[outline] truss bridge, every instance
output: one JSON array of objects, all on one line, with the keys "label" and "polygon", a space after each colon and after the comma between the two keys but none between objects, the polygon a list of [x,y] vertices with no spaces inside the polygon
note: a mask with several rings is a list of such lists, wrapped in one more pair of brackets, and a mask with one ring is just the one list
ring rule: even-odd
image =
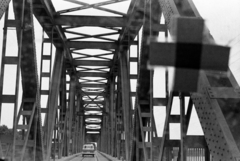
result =
[{"label": "truss bridge", "polygon": [[[107,160],[126,161],[240,161],[240,111],[239,64],[239,50],[237,50],[239,35],[229,32],[229,44],[218,43],[217,38],[211,28],[211,20],[206,20],[196,0],[41,0],[0,0],[0,7],[1,47],[0,104],[0,160],[19,161],[43,161],[92,160],[103,161]],[[94,158],[84,157],[89,151],[82,149],[85,144],[94,146]]]}]

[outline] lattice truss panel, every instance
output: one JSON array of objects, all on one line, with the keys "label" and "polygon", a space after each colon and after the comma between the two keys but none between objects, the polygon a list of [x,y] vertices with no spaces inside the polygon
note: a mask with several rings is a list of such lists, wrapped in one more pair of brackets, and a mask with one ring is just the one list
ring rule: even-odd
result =
[{"label": "lattice truss panel", "polygon": [[[208,72],[203,72],[199,75],[200,83],[200,91],[197,93],[192,93],[191,97],[194,103],[204,132],[205,138],[213,160],[218,161],[239,160],[240,153],[239,152],[239,120],[237,115],[239,112],[238,105],[240,100],[239,93],[239,88],[237,84],[232,75],[225,75],[219,72],[212,73]],[[173,15],[182,16],[200,17],[200,16],[194,5],[192,1],[189,0],[185,6],[187,8],[182,7],[184,2],[180,2],[178,3],[172,0],[159,0],[169,30],[172,35],[173,33],[171,24],[170,22]],[[204,37],[204,40],[208,41],[208,42],[213,40],[209,32],[206,30]]]},{"label": "lattice truss panel", "polygon": [[[113,107],[109,104],[111,100],[105,97],[110,96],[107,85],[112,74],[111,68],[114,64],[113,59],[117,52],[117,48],[116,43],[118,40],[121,32],[122,26],[126,26],[123,23],[116,21],[118,19],[107,17],[100,17],[93,22],[92,17],[87,20],[91,25],[75,25],[73,21],[71,26],[63,27],[63,30],[69,42],[73,44],[77,42],[87,45],[79,46],[72,46],[70,49],[73,59],[75,63],[77,74],[78,79],[80,83],[80,90],[82,98],[83,104],[80,114],[85,116],[85,121],[86,133],[91,132],[91,133],[96,132],[102,133],[102,128],[104,123],[103,118],[108,116],[107,115],[109,111]],[[118,2],[123,2],[126,0],[114,1],[103,1],[105,2],[87,4],[80,1],[72,1],[66,1],[72,3],[80,7],[70,9],[60,10],[57,12],[61,15],[75,14],[80,13],[86,9],[94,9],[106,12],[107,15],[126,16],[126,14],[107,8],[107,5],[112,5],[120,3]],[[108,131],[111,127],[104,127],[104,130]],[[109,146],[108,150],[109,149],[113,150]],[[106,138],[109,135],[105,135]],[[120,16],[120,20],[122,19]],[[107,23],[109,22],[113,24]]]},{"label": "lattice truss panel", "polygon": [[[116,47],[115,43],[118,39],[121,31],[121,27],[116,27],[112,27],[108,25],[102,25],[100,24],[107,22],[110,18],[98,16],[102,17],[94,22],[85,17],[90,24],[86,25],[79,23],[78,25],[73,22],[69,25],[63,26],[63,30],[66,36],[67,40],[73,44],[78,43],[87,44],[80,46],[74,46],[70,47],[70,51],[76,68],[77,75],[80,85],[79,89],[81,93],[83,103],[82,108],[79,114],[82,115],[86,115],[86,118],[90,118],[94,119],[95,114],[97,119],[103,120],[100,116],[105,114],[106,108],[106,102],[109,101],[105,99],[107,93],[106,85],[109,81],[107,80],[109,79],[111,66],[113,65],[112,61],[115,53],[116,53]],[[88,9],[92,9],[100,11],[107,14],[119,16],[126,16],[126,14],[107,7],[109,5],[113,5],[127,0],[113,1],[106,1],[95,3],[87,3],[80,1],[71,0],[67,0],[64,2],[76,7],[68,8],[56,8],[59,15],[81,15],[81,13]],[[90,130],[94,131],[99,131],[102,125],[97,122],[91,122],[85,121],[87,131]],[[120,23],[118,21],[117,25],[113,22],[116,26]],[[89,18],[92,19],[93,17]],[[106,20],[103,19],[107,18]]]},{"label": "lattice truss panel", "polygon": [[[142,19],[143,6],[139,9],[134,8],[136,16],[130,17],[131,13],[122,13],[103,6],[125,1],[126,0],[116,0],[97,3],[84,3],[79,0],[64,0],[79,6],[55,11],[54,6],[51,11],[51,1],[32,0],[36,6],[34,12],[36,17],[44,27],[46,33],[52,35],[51,42],[58,47],[61,45],[57,52],[57,64],[54,69],[52,79],[60,84],[61,70],[63,64],[67,66],[62,70],[71,76],[69,83],[70,84],[68,104],[70,108],[69,114],[65,113],[65,126],[68,118],[69,120],[69,127],[62,128],[62,130],[67,129],[70,134],[63,133],[67,138],[66,143],[61,146],[70,146],[70,141],[76,131],[72,132],[72,124],[74,127],[75,112],[81,116],[78,119],[85,123],[81,125],[83,136],[87,130],[106,134],[105,138],[103,138],[101,146],[109,153],[114,153],[114,140],[118,145],[116,152],[126,156],[127,160],[133,154],[130,143],[132,139],[130,135],[132,126],[129,126],[131,110],[130,98],[129,83],[131,76],[128,72],[127,65],[128,61],[126,56],[130,45],[129,41],[134,42],[136,35],[142,25]],[[224,161],[239,160],[238,138],[239,130],[237,130],[239,120],[234,120],[227,118],[222,111],[226,112],[219,104],[226,99],[231,97],[239,99],[239,95],[235,90],[223,89],[224,92],[228,91],[228,97],[219,97],[219,90],[209,83],[205,74],[202,74],[200,93],[193,93],[191,95],[199,116],[203,129],[207,143],[214,161]],[[52,84],[52,91],[44,93],[49,93],[49,107],[53,107],[50,112],[48,129],[47,133],[47,158],[50,158],[53,131],[55,127],[54,122],[57,109],[58,108],[57,99],[60,89],[59,85]],[[146,116],[151,120],[151,124],[145,120],[144,125],[154,124],[150,110],[150,106],[154,105],[154,100],[150,103],[144,99],[149,87],[143,87],[140,92],[143,96],[139,102],[142,107],[146,107],[147,111],[139,111],[139,117],[144,120]],[[174,1],[168,0],[158,0],[162,7],[166,22],[170,29],[170,19],[172,15],[179,14]],[[75,11],[80,11],[91,8],[114,14],[119,17],[100,17],[75,15],[69,16]],[[154,156],[148,157],[146,149],[153,151],[153,137],[147,143],[140,139],[138,145],[144,150],[145,161],[149,159],[153,160]],[[143,29],[144,36],[143,45],[146,47],[143,52],[144,56],[141,60],[142,65],[147,62],[148,48],[147,40],[150,34]],[[9,1],[0,1],[0,17],[1,17]],[[145,126],[141,125],[142,131],[153,134],[154,126]],[[141,72],[142,79],[145,80],[145,76],[150,76],[150,71],[144,68]],[[165,26],[157,26],[157,34],[160,30],[167,32]],[[92,26],[92,33],[85,33],[85,27]],[[140,82],[142,86],[151,84],[149,80]],[[99,28],[106,31],[102,33],[98,33],[93,30]],[[113,127],[121,129],[116,131],[117,135],[113,134]],[[78,102],[77,106],[83,109],[75,111],[76,102]],[[145,29],[148,30],[149,21],[147,19]],[[126,139],[121,139],[125,129]],[[50,77],[50,73],[41,73],[44,75]],[[231,88],[239,88],[234,85],[226,87]],[[62,86],[66,86],[66,81],[63,81]],[[115,89],[119,92],[115,96]],[[120,68],[120,71],[115,71],[116,68]],[[61,50],[63,45],[65,53]],[[113,117],[117,115],[118,121]],[[104,147],[106,141],[108,148]],[[67,57],[63,61],[63,55]],[[48,31],[50,26],[51,26],[51,32]],[[112,124],[115,119],[116,125]],[[87,52],[94,49],[94,52]],[[217,98],[224,98],[221,101]],[[69,150],[66,148],[66,155]],[[231,104],[234,108],[236,104]],[[118,77],[117,82],[114,79]],[[117,88],[115,87],[115,83],[117,83]],[[117,46],[121,43],[121,47]],[[64,118],[60,121],[64,122]],[[76,19],[81,19],[75,22]],[[52,22],[56,23],[53,26]],[[142,152],[142,149],[137,152]],[[127,134],[126,128],[129,132]],[[144,3],[138,5],[140,6]]]},{"label": "lattice truss panel", "polygon": [[83,2],[84,1],[70,0],[66,0],[64,1],[70,2],[77,5],[78,6],[66,9],[61,9],[56,12],[59,14],[64,14],[77,11],[81,11],[87,9],[96,9],[102,11],[103,11],[114,14],[120,16],[126,16],[127,14],[120,11],[118,11],[115,9],[113,9],[105,6],[112,4],[115,4],[120,2],[129,1],[127,0],[118,0],[104,1],[96,3],[94,2],[89,1],[89,3]]},{"label": "lattice truss panel", "polygon": [[[1,95],[1,104],[6,102],[14,104],[14,113],[13,138],[8,142],[13,145],[11,145],[12,149],[9,149],[10,156],[11,160],[25,160],[26,158],[30,158],[34,160],[39,160],[43,159],[43,150],[41,122],[40,111],[39,91],[39,87],[37,75],[37,67],[35,45],[35,40],[33,20],[33,10],[32,1],[20,1],[13,1],[13,8],[15,15],[15,19],[8,19],[8,10],[6,11],[5,18],[4,35],[2,59],[3,61],[1,65],[2,66],[1,79],[1,88],[3,85],[2,77],[6,76],[6,71],[3,73],[4,65],[11,64],[16,65],[16,74],[15,95],[6,95],[2,93],[2,88],[0,93]],[[14,28],[18,31],[17,33],[19,49],[17,53],[17,57],[11,57],[6,54],[6,47],[7,33],[10,27]],[[20,71],[21,69],[22,83],[22,88],[23,94],[21,107],[18,112],[17,106],[20,75]],[[1,1],[1,7],[5,10],[9,1]],[[16,135],[18,131],[22,131],[20,139]],[[19,123],[20,118],[22,118],[23,124]],[[36,155],[32,155],[34,150]],[[22,28],[23,24],[28,24],[23,27]],[[8,157],[8,153],[4,156]],[[22,3],[24,2],[24,8],[22,4]]]},{"label": "lattice truss panel", "polygon": [[1,0],[0,3],[0,19],[1,19],[6,9],[7,8],[10,1],[11,0]]},{"label": "lattice truss panel", "polygon": [[[131,14],[126,13],[131,0],[107,0],[99,2],[94,1],[82,2],[85,0],[61,0],[61,3],[67,4],[58,8],[59,0],[46,1],[32,0],[35,6],[34,13],[49,38],[44,38],[44,43],[53,43],[57,49],[56,55],[63,47],[66,52],[66,57],[62,58],[64,59],[63,75],[67,74],[68,78],[65,82],[66,87],[59,87],[55,84],[51,84],[51,90],[42,90],[40,94],[49,95],[49,99],[48,107],[54,107],[57,103],[52,99],[55,99],[55,93],[61,88],[61,102],[60,109],[64,107],[66,102],[70,109],[69,111],[62,110],[59,116],[63,115],[66,120],[62,119],[59,122],[63,131],[71,133],[66,137],[65,142],[61,146],[66,156],[70,148],[70,139],[74,137],[76,131],[71,132],[71,126],[77,125],[74,120],[77,116],[81,117],[83,139],[82,137],[83,142],[89,139],[84,135],[89,132],[95,132],[100,135],[105,129],[107,134],[115,124],[111,122],[111,128],[107,127],[102,130],[104,120],[107,120],[107,125],[111,119],[112,121],[114,116],[108,116],[113,107],[113,98],[109,99],[109,82],[114,80],[117,75],[116,70],[119,61],[116,55],[119,51],[118,44],[120,44],[119,39],[128,42],[127,33],[128,35],[127,16]],[[53,112],[57,109],[51,109],[44,108],[43,112],[47,112],[48,120],[49,124],[46,136],[50,136],[46,138],[48,143],[47,149],[48,153],[46,157],[50,156],[51,143],[51,132],[54,127],[50,122],[53,122],[55,116]],[[51,78],[54,81],[60,75],[59,71],[62,68],[56,68],[57,74],[54,75],[54,67]],[[80,14],[85,11],[100,11],[105,14],[92,15],[92,12]],[[124,13],[119,10],[118,6],[126,2]],[[114,136],[110,134],[105,136],[105,140],[110,144],[109,137],[113,140]],[[42,77],[49,77],[50,73],[42,72]],[[41,59],[50,60],[49,56],[45,56]],[[102,147],[111,151],[112,147]],[[112,92],[114,94],[114,85],[111,86]],[[75,106],[80,108],[75,110]],[[65,132],[60,132],[65,136]],[[77,100],[78,105],[74,104]],[[64,80],[61,86],[64,86]],[[114,145],[112,140],[111,146]],[[120,33],[123,36],[120,38]]]},{"label": "lattice truss panel", "polygon": [[[234,92],[235,90],[229,93],[229,89],[234,89],[231,84],[230,87],[226,87],[226,84],[215,88],[222,88],[221,94],[214,92],[211,91],[212,87],[211,87],[207,77],[204,73],[202,73],[201,82],[200,86],[201,86],[199,93],[194,93],[190,95],[193,101],[201,123],[205,138],[209,148],[213,160],[217,160],[218,161],[222,160],[231,161],[239,160],[240,154],[237,145],[236,141],[239,140],[235,129],[239,122],[232,123],[232,120],[239,121],[239,119],[233,118],[225,118],[226,115],[222,112],[226,111],[230,111],[229,107],[227,106],[221,108],[219,104],[217,103],[217,99],[221,98],[225,98],[225,103],[233,96],[236,100],[240,101],[238,97],[238,93]],[[218,76],[211,75],[218,79],[219,81],[223,80],[222,75]],[[225,81],[230,82],[226,76],[224,76]],[[237,104],[235,104],[235,109],[236,107]],[[234,112],[239,111],[238,109]]]}]

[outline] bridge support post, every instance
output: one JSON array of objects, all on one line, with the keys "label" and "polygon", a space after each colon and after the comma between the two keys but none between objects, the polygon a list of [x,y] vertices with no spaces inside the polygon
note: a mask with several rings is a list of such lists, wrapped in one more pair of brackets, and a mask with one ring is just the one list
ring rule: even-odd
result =
[{"label": "bridge support post", "polygon": [[116,101],[117,99],[116,104],[116,140],[117,150],[116,148],[117,152],[116,151],[117,155],[117,158],[120,159],[122,149],[121,142],[121,135],[123,128],[122,120],[122,116],[121,99],[121,81],[120,77],[121,79],[120,73],[118,73],[117,84],[117,96]]},{"label": "bridge support post", "polygon": [[114,118],[116,118],[115,103],[115,88],[114,90],[115,86],[115,81],[114,77],[113,77],[109,79],[110,83],[109,91],[110,95],[110,113],[109,111],[111,119],[110,121],[111,125],[111,147],[110,145],[111,149],[111,156],[115,156],[116,146],[114,142],[115,136],[116,138],[115,133],[115,128],[116,122],[115,124],[116,119]]},{"label": "bridge support post", "polygon": [[47,146],[46,150],[47,154],[46,156],[46,160],[50,160],[52,144],[52,139],[56,114],[58,106],[57,101],[58,103],[58,98],[60,83],[61,78],[63,61],[64,55],[64,51],[61,49],[57,48],[56,53],[54,64],[53,73],[52,77],[51,88],[49,96],[49,100],[47,105],[48,107],[47,128],[47,132],[45,133],[47,140]]},{"label": "bridge support post", "polygon": [[68,128],[69,132],[68,140],[69,148],[69,153],[72,154],[73,154],[74,148],[73,150],[73,146],[74,142],[73,144],[74,135],[73,131],[75,131],[72,126],[73,126],[73,122],[75,119],[75,117],[73,117],[74,112],[76,107],[75,104],[75,100],[76,84],[76,79],[75,77],[70,75],[71,79],[70,77],[70,83],[69,100],[69,105],[68,109],[69,111],[69,130]]},{"label": "bridge support post", "polygon": [[123,48],[120,54],[120,63],[121,77],[121,81],[122,99],[123,117],[124,128],[124,132],[125,138],[124,137],[125,143],[125,157],[126,161],[129,161],[130,153],[130,141],[131,143],[130,136],[130,127],[131,123],[130,118],[130,114],[129,112],[131,108],[130,99],[130,83],[129,70],[129,66],[127,56],[127,48],[123,46],[121,47]]},{"label": "bridge support post", "polygon": [[63,60],[62,72],[61,77],[60,91],[59,95],[60,101],[60,110],[59,129],[59,134],[61,139],[59,140],[62,140],[58,142],[60,142],[59,159],[63,156],[65,156],[67,155],[67,151],[66,136],[67,116],[66,99],[66,69],[65,60]]}]

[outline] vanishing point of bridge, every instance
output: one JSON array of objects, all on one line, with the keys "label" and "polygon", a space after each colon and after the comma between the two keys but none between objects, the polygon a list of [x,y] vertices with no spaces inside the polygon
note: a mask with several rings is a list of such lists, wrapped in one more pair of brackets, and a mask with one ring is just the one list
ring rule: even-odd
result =
[{"label": "vanishing point of bridge", "polygon": [[[99,158],[113,158],[129,161],[184,161],[188,160],[215,161],[240,161],[240,121],[239,113],[240,91],[238,84],[228,66],[230,47],[216,45],[211,35],[192,0],[108,0],[89,3],[77,0],[0,0],[0,18],[3,23],[2,50],[0,85],[0,105],[1,117],[13,117],[11,133],[0,135],[0,157],[15,161],[43,161],[58,160],[81,153],[83,144],[90,143],[97,145],[97,153]],[[187,133],[192,115],[195,109],[204,135],[188,135]],[[111,14],[116,16],[88,15],[78,15],[76,12],[91,9]],[[156,70],[160,65],[164,69],[159,79],[160,88],[156,89],[153,82]],[[117,5],[128,1],[128,10],[124,13],[106,6]],[[179,138],[173,140],[170,136],[174,133],[170,128],[176,124],[179,128]],[[157,121],[164,117],[162,136],[158,132]],[[57,9],[58,2],[73,5],[64,9]],[[172,114],[173,102],[177,99],[178,114]],[[42,33],[40,45],[35,38],[39,27]],[[153,90],[162,91],[162,97],[154,97]],[[14,34],[18,48],[14,49],[11,39]],[[13,112],[3,112],[6,105],[11,106]],[[156,113],[159,108],[166,109],[164,113]],[[167,67],[172,67],[176,70],[172,78],[172,71]],[[14,89],[12,93],[5,90],[10,87]],[[105,32],[99,33],[94,32],[99,28]],[[159,41],[160,36],[167,40],[173,41]]]}]

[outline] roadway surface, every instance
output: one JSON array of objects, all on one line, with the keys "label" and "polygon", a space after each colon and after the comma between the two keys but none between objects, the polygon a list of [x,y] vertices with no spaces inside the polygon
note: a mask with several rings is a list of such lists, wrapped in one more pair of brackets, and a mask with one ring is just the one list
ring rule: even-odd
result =
[{"label": "roadway surface", "polygon": [[90,156],[86,156],[82,157],[81,152],[80,154],[75,156],[76,157],[72,157],[68,159],[57,159],[54,161],[121,161],[116,158],[110,156],[104,153],[97,151],[95,151],[95,155],[94,157]]}]

